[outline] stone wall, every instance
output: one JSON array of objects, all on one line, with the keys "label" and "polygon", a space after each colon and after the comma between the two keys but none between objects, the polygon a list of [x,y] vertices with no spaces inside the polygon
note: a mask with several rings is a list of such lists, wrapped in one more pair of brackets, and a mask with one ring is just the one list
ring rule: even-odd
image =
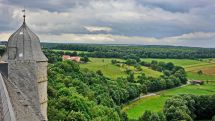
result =
[{"label": "stone wall", "polygon": [[48,102],[47,88],[48,84],[47,79],[47,69],[48,63],[46,62],[37,62],[37,70],[38,68],[37,74],[38,90],[40,102],[40,106],[41,112],[46,119],[47,121],[47,100]]},{"label": "stone wall", "polygon": [[38,90],[37,81],[37,74],[36,76],[37,70],[37,65],[35,61],[8,61],[8,72],[9,72],[8,76],[11,81],[26,95],[29,100],[30,104],[30,105],[33,109],[34,110],[36,115],[41,115],[40,110],[40,106]]}]

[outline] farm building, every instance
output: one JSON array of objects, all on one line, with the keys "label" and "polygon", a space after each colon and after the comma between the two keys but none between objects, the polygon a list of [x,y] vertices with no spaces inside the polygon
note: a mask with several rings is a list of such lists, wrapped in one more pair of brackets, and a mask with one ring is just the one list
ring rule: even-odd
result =
[{"label": "farm building", "polygon": [[191,84],[198,84],[203,85],[204,83],[204,81],[198,80],[195,80],[191,81]]},{"label": "farm building", "polygon": [[75,56],[63,55],[62,59],[63,57],[63,60],[70,60],[78,62],[80,62],[81,58],[77,56]]}]

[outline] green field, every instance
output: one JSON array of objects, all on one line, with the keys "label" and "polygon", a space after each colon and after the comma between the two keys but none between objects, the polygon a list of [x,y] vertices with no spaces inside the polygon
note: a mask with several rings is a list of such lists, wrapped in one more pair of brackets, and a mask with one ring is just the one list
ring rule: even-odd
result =
[{"label": "green field", "polygon": [[198,75],[197,73],[193,72],[187,72],[187,75],[188,79],[193,80],[198,80],[211,81],[215,81],[215,75],[206,75],[208,74]]},{"label": "green field", "polygon": [[142,61],[151,62],[153,60],[155,60],[164,62],[168,63],[166,62],[171,62],[178,66],[181,66],[186,68],[187,67],[191,66],[195,66],[207,64],[209,63],[205,61],[192,60],[188,59],[157,59],[147,58],[145,59],[141,59]]},{"label": "green field", "polygon": [[[95,71],[101,70],[104,75],[110,78],[112,78],[116,79],[118,77],[126,77],[126,73],[123,71],[125,70],[112,64],[111,65],[111,60],[113,59],[109,59],[105,58],[107,59],[97,58],[90,58],[90,62],[89,62],[86,64],[80,64],[81,69],[82,68],[86,68],[92,71],[97,72]],[[120,59],[117,60],[121,61]]]},{"label": "green field", "polygon": [[[187,72],[188,79],[193,80],[202,80],[207,81],[207,80],[211,81],[215,81],[215,59],[204,59],[200,61],[198,60],[182,59],[154,59],[148,58],[150,59],[142,59],[143,61],[150,62],[153,60],[155,60],[164,62],[168,63],[166,62],[171,62],[178,66],[180,66],[184,67]],[[199,75],[196,73],[200,70],[204,71],[203,72],[203,75]]]},{"label": "green field", "polygon": [[57,52],[61,51],[66,52],[71,52],[84,53],[90,53],[86,51],[81,51],[69,50],[62,50],[52,49],[52,50]]},{"label": "green field", "polygon": [[[146,67],[141,66],[143,67],[141,68],[144,70],[140,71],[136,71],[134,67],[125,65],[121,67],[114,65],[111,63],[111,60],[114,60],[110,58],[90,58],[90,62],[86,64],[80,64],[81,69],[82,68],[86,68],[90,70],[95,72],[99,70],[101,70],[104,75],[110,78],[116,79],[118,77],[127,77],[127,74],[125,72],[126,69],[129,69],[134,71],[135,75],[136,76],[137,76],[143,72],[148,76],[157,77],[159,77],[162,73],[155,71],[152,70]],[[119,61],[123,61],[125,60],[120,59],[116,59]]]},{"label": "green field", "polygon": [[180,94],[186,94],[203,95],[208,95],[215,94],[215,83],[209,83],[211,84],[199,85],[188,85],[183,87],[171,89],[163,91],[158,92],[156,96],[154,96],[143,98],[137,101],[131,103],[127,105],[122,109],[126,112],[127,112],[129,119],[137,119],[147,110],[154,111],[152,112],[157,112],[162,111],[165,101],[172,96]]}]

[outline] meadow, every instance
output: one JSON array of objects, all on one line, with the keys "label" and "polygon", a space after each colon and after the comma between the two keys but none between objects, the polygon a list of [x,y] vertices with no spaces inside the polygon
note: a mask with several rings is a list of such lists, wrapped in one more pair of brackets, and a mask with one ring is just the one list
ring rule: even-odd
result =
[{"label": "meadow", "polygon": [[[143,61],[150,62],[153,60],[155,60],[165,62],[171,62],[175,64],[176,65],[184,67],[187,73],[188,79],[193,80],[198,80],[211,81],[215,80],[215,65],[214,61],[215,59],[211,59],[208,61],[209,59],[205,59],[201,61],[197,60],[183,59],[142,59]],[[101,70],[104,75],[110,78],[115,79],[118,77],[127,77],[127,75],[125,72],[126,69],[129,69],[134,71],[136,77],[137,76],[142,73],[141,72],[134,69],[134,67],[130,66],[124,66],[120,67],[112,64],[111,61],[114,58],[90,58],[90,62],[86,64],[80,64],[81,69],[82,68],[86,68],[90,70],[95,72],[99,70]],[[154,71],[147,67],[141,66],[142,70],[147,76],[158,77],[162,74],[162,73],[155,71]],[[196,73],[200,70],[204,71],[202,72],[204,73],[200,75]],[[125,60],[119,59],[116,60],[123,62]]]},{"label": "meadow", "polygon": [[215,83],[208,83],[210,84],[200,85],[188,85],[181,87],[176,88],[163,91],[158,92],[156,93],[157,95],[144,98],[141,99],[130,103],[130,104],[125,105],[123,109],[128,115],[129,119],[137,119],[147,110],[153,111],[154,112],[158,112],[162,111],[166,100],[172,96],[181,94],[185,94],[202,95],[210,95],[215,94]]},{"label": "meadow", "polygon": [[[81,69],[82,68],[86,68],[90,70],[95,72],[99,70],[101,70],[104,75],[110,78],[115,79],[119,77],[125,77],[129,76],[125,73],[126,69],[130,69],[130,70],[134,71],[135,75],[135,77],[136,77],[142,73],[140,72],[144,71],[143,72],[148,76],[157,77],[159,77],[162,73],[152,70],[147,67],[142,66],[142,68],[141,66],[142,70],[143,71],[141,71],[134,70],[136,69],[132,66],[125,65],[121,66],[120,67],[112,64],[111,62],[112,58],[89,58],[90,60],[91,61],[85,64],[80,64]],[[123,61],[125,60],[119,59],[115,59],[118,61],[124,62]]]},{"label": "meadow", "polygon": [[[164,62],[168,63],[166,62],[171,62],[178,66],[180,66],[184,67],[187,73],[188,79],[193,80],[214,81],[215,81],[215,59],[205,59],[199,60],[183,59],[154,59],[148,58],[150,59],[142,59],[143,61],[150,62],[153,60],[155,60]],[[201,70],[204,73],[200,75],[196,73]]]}]

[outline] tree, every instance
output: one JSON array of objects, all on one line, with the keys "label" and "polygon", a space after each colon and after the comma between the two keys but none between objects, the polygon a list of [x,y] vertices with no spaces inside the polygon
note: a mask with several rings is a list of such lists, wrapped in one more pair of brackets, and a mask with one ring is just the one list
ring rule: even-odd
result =
[{"label": "tree", "polygon": [[144,114],[139,118],[139,121],[150,121],[150,116],[151,118],[152,112],[147,110],[146,110]]},{"label": "tree", "polygon": [[140,85],[143,87],[141,87],[141,91],[143,94],[147,94],[148,90],[147,91],[147,86],[144,84]]},{"label": "tree", "polygon": [[215,116],[213,116],[212,121],[215,121]]},{"label": "tree", "polygon": [[134,73],[132,71],[127,78],[128,82],[134,82],[135,81],[134,78]]},{"label": "tree", "polygon": [[166,101],[164,108],[164,113],[166,117],[166,120],[169,121],[182,121],[180,120],[192,121],[192,119],[189,115],[190,112],[189,111],[188,106],[187,108],[186,103],[181,97],[177,97],[177,96],[175,97],[170,99]]},{"label": "tree", "polygon": [[140,121],[166,121],[165,117],[163,113],[153,113],[150,111],[145,111],[145,113],[137,120]]},{"label": "tree", "polygon": [[148,121],[160,121],[159,115],[156,113],[152,113],[151,117],[150,115],[150,120]]},{"label": "tree", "polygon": [[86,63],[90,61],[88,57],[87,56],[83,56],[85,57],[81,58],[81,62],[82,60],[85,64]]},{"label": "tree", "polygon": [[112,64],[116,64],[117,62],[117,60],[111,60],[111,61]]},{"label": "tree", "polygon": [[126,74],[134,73],[131,71],[133,70],[128,69],[125,70]]},{"label": "tree", "polygon": [[137,65],[136,67],[137,71],[142,71],[143,70],[140,65]]},{"label": "tree", "polygon": [[199,70],[197,73],[199,76],[203,74],[202,70]]},{"label": "tree", "polygon": [[101,76],[103,76],[103,74],[101,70],[97,70],[96,73]]},{"label": "tree", "polygon": [[125,63],[128,65],[136,65],[137,63],[138,62],[134,59],[127,59]]},{"label": "tree", "polygon": [[172,62],[168,62],[166,65],[166,69],[171,70],[174,68],[174,64]]}]

